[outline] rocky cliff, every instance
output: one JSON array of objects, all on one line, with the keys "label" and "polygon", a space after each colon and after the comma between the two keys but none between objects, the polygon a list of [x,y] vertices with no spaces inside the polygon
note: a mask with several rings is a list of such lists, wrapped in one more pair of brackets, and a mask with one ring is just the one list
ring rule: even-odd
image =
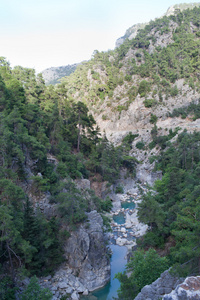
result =
[{"label": "rocky cliff", "polygon": [[147,299],[150,300],[157,300],[161,299],[164,295],[169,293],[174,289],[175,289],[178,284],[182,283],[184,279],[172,276],[168,270],[161,274],[160,278],[159,278],[150,285],[146,285],[146,286],[142,288],[141,292],[139,293],[135,299],[136,300],[143,300]]},{"label": "rocky cliff", "polygon": [[134,300],[146,300],[144,299],[153,300],[157,300],[161,299],[166,300],[196,300],[200,299],[200,276],[194,277],[188,277],[184,280],[183,278],[178,278],[173,276],[168,272],[170,271],[165,271],[157,280],[150,285],[146,285],[137,296]]},{"label": "rocky cliff", "polygon": [[198,277],[189,277],[187,278],[180,284],[169,294],[164,296],[163,299],[164,300],[196,300],[200,299],[200,276],[196,276]]},{"label": "rocky cliff", "polygon": [[[146,26],[134,25],[132,31],[128,30],[127,37],[133,35],[130,41],[126,41],[118,48],[107,53],[96,53],[91,61],[78,68],[75,73],[62,83],[68,87],[68,96],[73,97],[78,101],[86,102],[98,125],[102,134],[106,134],[107,138],[116,145],[120,144],[125,136],[130,132],[137,136],[132,143],[132,148],[129,154],[136,157],[140,163],[137,168],[137,178],[143,182],[154,183],[150,175],[155,165],[148,159],[160,153],[161,146],[157,143],[153,147],[149,147],[153,140],[153,130],[157,128],[156,136],[168,137],[171,131],[179,133],[185,129],[191,133],[199,129],[199,118],[194,117],[194,113],[187,113],[185,117],[173,114],[175,110],[186,110],[191,105],[199,105],[200,93],[198,79],[198,59],[193,62],[192,55],[198,56],[195,50],[197,45],[193,45],[194,54],[188,55],[191,43],[199,43],[199,32],[198,21],[187,20],[184,25],[187,31],[185,36],[185,29],[180,29],[180,21],[177,16],[178,12],[186,8],[198,7],[199,3],[187,6],[181,5],[171,7],[163,18],[153,21]],[[180,46],[187,38],[192,39],[184,46],[185,51]],[[183,61],[192,62],[189,68]],[[74,82],[79,82],[79,86],[74,87]],[[184,31],[184,36],[178,33]],[[139,142],[144,147],[138,147]],[[166,17],[174,14],[174,17]],[[193,72],[190,77],[189,71]]]},{"label": "rocky cliff", "polygon": [[105,245],[105,238],[103,232],[103,221],[100,215],[95,211],[91,211],[93,212],[88,213],[88,223],[80,227],[78,231],[72,232],[71,236],[68,240],[65,246],[65,255],[69,266],[79,278],[82,284],[90,291],[94,290],[105,285],[109,281],[110,277],[110,259],[109,255],[108,250]]},{"label": "rocky cliff", "polygon": [[106,239],[103,230],[103,221],[101,216],[95,211],[92,211],[87,214],[87,221],[81,225],[78,229],[72,232],[70,237],[65,244],[64,251],[66,262],[60,266],[53,276],[49,276],[41,278],[40,281],[41,286],[50,289],[53,295],[53,300],[61,299],[62,296],[70,295],[71,299],[76,300],[80,298],[80,295],[88,295],[88,293],[105,285],[110,279],[110,253],[106,246]]}]

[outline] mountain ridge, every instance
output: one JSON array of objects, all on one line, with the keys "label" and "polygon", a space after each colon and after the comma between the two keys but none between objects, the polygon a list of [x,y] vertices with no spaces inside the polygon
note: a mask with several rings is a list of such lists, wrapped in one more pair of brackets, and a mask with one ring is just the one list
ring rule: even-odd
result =
[{"label": "mountain ridge", "polygon": [[[118,47],[124,42],[127,37],[130,41],[130,39],[135,38],[138,32],[138,30],[143,29],[145,29],[143,28],[151,22],[146,22],[148,23],[141,23],[135,24],[126,30],[125,35],[117,39],[115,46]],[[186,9],[192,9],[195,7],[199,7],[200,5],[200,3],[179,3],[181,4],[176,4],[169,7],[166,12],[163,16],[168,16],[173,15],[178,12],[177,11],[177,10],[182,11]],[[156,19],[158,19],[157,17]]]},{"label": "mountain ridge", "polygon": [[76,70],[76,68],[79,64],[80,63],[77,63],[73,64],[64,66],[56,67],[51,67],[46,69],[41,72],[46,84],[46,85],[50,85],[50,84],[54,85],[59,83],[61,78],[67,76],[68,76]]}]

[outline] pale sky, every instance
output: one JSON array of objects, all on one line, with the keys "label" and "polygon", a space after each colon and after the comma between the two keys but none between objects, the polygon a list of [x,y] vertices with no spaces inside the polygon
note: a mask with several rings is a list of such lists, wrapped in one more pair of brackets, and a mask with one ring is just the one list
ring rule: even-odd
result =
[{"label": "pale sky", "polygon": [[171,0],[0,0],[0,56],[5,56],[12,66],[19,65],[24,67],[35,68],[38,73],[47,68],[67,65],[90,59],[94,50],[105,51],[110,49],[114,49],[116,40],[123,35],[128,28],[137,23],[147,22],[163,15],[171,5],[182,3],[193,3],[196,1],[185,0],[181,1]]}]

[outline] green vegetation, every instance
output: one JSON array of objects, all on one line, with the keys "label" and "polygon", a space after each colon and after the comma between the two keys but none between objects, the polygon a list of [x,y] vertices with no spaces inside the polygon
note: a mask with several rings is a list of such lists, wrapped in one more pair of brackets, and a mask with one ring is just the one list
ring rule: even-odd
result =
[{"label": "green vegetation", "polygon": [[163,271],[167,269],[168,265],[168,260],[164,257],[159,256],[154,249],[150,249],[147,251],[139,250],[134,252],[133,256],[127,265],[127,272],[131,272],[131,276],[127,276],[126,273],[119,273],[115,276],[121,282],[120,290],[118,293],[119,298],[125,300],[131,300],[135,298],[142,287],[151,283],[158,278]]},{"label": "green vegetation", "polygon": [[[78,225],[86,220],[86,213],[94,209],[101,213],[111,210],[111,199],[101,200],[91,191],[80,191],[75,184],[75,179],[86,178],[107,181],[109,185],[114,184],[119,177],[121,169],[126,169],[129,176],[134,176],[138,159],[129,155],[134,139],[139,136],[129,133],[124,137],[120,146],[116,147],[103,136],[95,122],[93,115],[100,114],[104,120],[117,111],[119,115],[130,106],[137,96],[144,97],[144,106],[149,110],[150,120],[153,125],[151,132],[152,142],[146,146],[141,138],[136,145],[137,149],[161,148],[161,156],[152,157],[148,160],[155,163],[155,170],[163,171],[163,178],[155,183],[155,192],[146,194],[143,201],[139,206],[139,219],[149,225],[149,230],[140,242],[140,247],[149,251],[145,252],[139,250],[127,267],[132,273],[129,279],[125,274],[117,276],[122,283],[119,299],[132,299],[144,285],[155,279],[169,264],[184,274],[196,274],[200,268],[199,264],[200,250],[198,237],[199,233],[199,169],[200,137],[199,133],[190,134],[185,131],[179,135],[175,142],[170,142],[178,133],[179,127],[165,135],[160,135],[157,126],[157,117],[154,110],[157,105],[167,105],[167,99],[181,94],[177,80],[181,79],[190,90],[200,92],[199,76],[200,72],[200,8],[195,7],[193,10],[177,11],[175,15],[151,21],[147,26],[140,30],[135,38],[131,40],[127,39],[122,45],[113,51],[103,52],[95,51],[91,60],[78,65],[71,75],[62,79],[61,84],[46,86],[41,74],[36,75],[34,70],[18,66],[12,69],[4,57],[0,58],[0,225],[0,255],[1,275],[0,295],[2,299],[15,299],[15,280],[16,270],[28,276],[40,276],[52,273],[63,260],[63,242]],[[200,117],[199,100],[192,104],[175,110],[167,116],[196,119]],[[52,213],[40,213],[45,210],[44,197],[48,197],[51,204],[54,204],[55,213],[53,218]],[[171,36],[166,46],[158,45],[156,36],[151,33],[157,33],[165,39],[167,35]],[[149,281],[145,281],[144,274],[148,274],[151,260],[158,262],[158,266],[149,275]],[[161,258],[149,247],[163,248],[168,258]],[[23,296],[31,299],[31,286]],[[38,291],[37,283],[33,280],[30,285]],[[117,186],[116,192],[121,192],[123,187]],[[166,244],[171,241],[171,247],[166,250]],[[9,272],[4,270],[7,264]],[[108,220],[104,218],[106,225]]]},{"label": "green vegetation", "polygon": [[180,129],[181,128],[177,128],[173,131],[172,129],[169,130],[169,134],[164,136],[158,135],[158,129],[156,125],[157,124],[155,124],[151,131],[151,135],[153,140],[152,141],[149,145],[149,148],[152,149],[157,145],[158,145],[162,148],[160,149],[165,149],[167,147],[168,143],[172,138],[176,136],[176,135]]},{"label": "green vegetation", "polygon": [[[182,276],[199,274],[199,267],[200,248],[198,236],[200,216],[199,195],[199,176],[200,144],[199,146],[200,133],[196,132],[189,134],[186,130],[180,134],[175,142],[169,143],[167,148],[161,152],[160,156],[155,158],[156,161],[155,170],[162,170],[163,174],[162,180],[157,180],[154,186],[154,190],[143,196],[143,201],[138,206],[138,212],[139,220],[149,226],[147,233],[138,242],[139,249],[133,254],[134,256],[127,265],[127,272],[131,271],[131,275],[127,277],[126,273],[116,275],[122,284],[119,293],[120,299],[133,299],[145,284],[149,284],[153,281],[169,266],[173,266],[173,271]],[[166,256],[160,257],[151,247],[158,249],[162,249]],[[149,250],[145,252],[141,249]],[[169,134],[173,135],[172,130]],[[151,274],[148,275],[149,269]],[[152,263],[154,267],[152,270]]]},{"label": "green vegetation", "polygon": [[148,108],[155,106],[156,106],[157,102],[155,99],[145,99],[143,103],[144,103],[145,107]]},{"label": "green vegetation", "polygon": [[[181,12],[177,11],[175,15],[168,17],[164,17],[151,22],[142,29],[139,30],[137,35],[133,40],[126,39],[124,43],[119,47],[112,51],[104,52],[95,51],[92,59],[78,66],[75,72],[68,77],[62,79],[62,83],[67,89],[67,93],[68,97],[73,97],[86,103],[90,109],[97,113],[101,110],[102,105],[106,103],[114,113],[116,107],[119,112],[127,109],[131,102],[135,99],[138,93],[142,97],[146,97],[143,104],[148,108],[152,108],[157,105],[156,97],[159,97],[159,102],[162,102],[170,97],[176,97],[180,92],[176,84],[176,80],[183,78],[188,85],[193,89],[200,89],[198,81],[199,75],[199,51],[200,47],[199,30],[199,22],[200,8],[196,7]],[[160,46],[156,46],[157,38],[153,35],[152,31],[161,35],[163,39],[167,38],[166,34],[170,35],[166,47]],[[113,92],[116,87],[122,85],[127,88],[123,91],[117,97],[113,97]],[[129,99],[123,106],[118,102],[127,95]],[[130,49],[134,50],[134,54],[126,56]],[[90,72],[93,79],[91,83],[88,75]],[[113,101],[105,102],[106,96]],[[134,75],[137,75],[137,81],[133,81]],[[149,48],[150,43],[153,48]]]},{"label": "green vegetation", "polygon": [[177,117],[181,116],[182,119],[185,119],[187,116],[192,117],[193,120],[195,121],[195,120],[200,118],[200,105],[199,100],[197,100],[197,104],[193,102],[188,105],[189,106],[178,108],[180,109],[174,109],[174,110],[170,116],[171,117]]},{"label": "green vegetation", "polygon": [[[1,116],[0,125],[0,231],[1,235],[0,263],[2,268],[0,292],[2,299],[15,299],[15,285],[16,271],[28,276],[41,276],[53,273],[55,269],[63,260],[63,243],[70,235],[69,231],[73,230],[82,222],[86,220],[86,213],[94,209],[101,213],[110,210],[112,206],[111,199],[102,200],[91,191],[80,191],[74,183],[74,179],[100,176],[100,180],[106,180],[110,183],[114,183],[119,178],[120,168],[125,167],[133,173],[137,162],[134,158],[128,156],[128,149],[120,147],[116,148],[104,137],[102,138],[93,118],[85,104],[81,101],[76,102],[70,97],[66,97],[66,87],[62,84],[55,87],[50,85],[46,87],[40,73],[36,76],[34,70],[20,67],[11,68],[5,59],[1,56],[0,77],[0,112]],[[44,197],[49,198],[50,203],[54,205],[55,212],[52,217],[52,212],[42,213],[45,209]],[[28,288],[22,299],[32,299],[32,290]],[[43,299],[50,299],[44,296],[42,291],[38,291]],[[9,265],[9,272],[3,269]],[[31,286],[35,286],[37,282],[31,282]],[[30,198],[34,197],[34,205]],[[104,218],[107,225],[109,221]]]},{"label": "green vegetation", "polygon": [[[148,234],[151,234],[151,241],[159,246],[171,237],[175,242],[175,246],[171,248],[169,256],[172,263],[178,263],[182,264],[188,262],[181,270],[185,272],[198,272],[198,259],[200,251],[198,239],[196,235],[198,228],[198,216],[199,206],[198,201],[199,175],[198,171],[199,165],[199,133],[189,134],[185,131],[178,136],[177,141],[170,145],[166,151],[159,157],[155,168],[163,171],[163,178],[155,183],[155,189],[157,193],[154,195],[148,195],[145,201],[140,205],[139,216],[143,222],[150,222],[153,210],[156,208],[157,213],[151,223],[151,229],[144,239],[144,244],[147,238],[149,244]],[[146,214],[146,220],[143,218],[144,210],[148,206],[149,219]]]},{"label": "green vegetation", "polygon": [[42,289],[38,283],[36,276],[35,276],[30,279],[30,282],[26,288],[26,289],[20,296],[20,300],[51,300],[53,295],[52,294],[48,289]]},{"label": "green vegetation", "polygon": [[140,150],[144,149],[145,145],[146,144],[142,141],[140,141],[136,143],[136,148],[140,149]]}]

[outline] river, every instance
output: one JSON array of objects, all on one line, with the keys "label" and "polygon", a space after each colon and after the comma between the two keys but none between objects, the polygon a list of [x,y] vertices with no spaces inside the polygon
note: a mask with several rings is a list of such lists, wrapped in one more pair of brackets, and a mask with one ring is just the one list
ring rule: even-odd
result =
[{"label": "river", "polygon": [[105,286],[102,288],[91,293],[90,295],[81,297],[81,300],[112,300],[114,296],[115,297],[117,298],[117,290],[118,290],[120,286],[120,281],[119,283],[118,279],[114,278],[116,273],[125,271],[125,266],[127,262],[126,257],[127,251],[127,247],[123,246],[114,245],[110,245],[111,251],[112,249],[111,266],[111,279],[109,283]]},{"label": "river", "polygon": [[[132,197],[131,197],[127,199],[129,201],[124,201],[121,205],[122,210],[121,212],[120,210],[118,214],[113,215],[113,220],[115,224],[119,225],[119,228],[113,227],[112,226],[113,232],[113,236],[111,240],[114,243],[110,245],[111,253],[112,251],[111,262],[111,277],[110,281],[107,285],[102,288],[90,293],[88,296],[83,296],[82,295],[81,300],[111,300],[115,298],[117,298],[117,291],[120,287],[120,283],[118,279],[115,278],[115,274],[119,272],[124,272],[127,261],[126,256],[127,256],[127,252],[128,250],[126,246],[120,246],[115,244],[117,238],[119,237],[123,237],[122,231],[118,229],[125,224],[125,211],[128,212],[129,210],[133,210],[135,208],[135,204]],[[129,233],[127,230],[127,234],[126,238],[129,239],[135,239]]]}]

